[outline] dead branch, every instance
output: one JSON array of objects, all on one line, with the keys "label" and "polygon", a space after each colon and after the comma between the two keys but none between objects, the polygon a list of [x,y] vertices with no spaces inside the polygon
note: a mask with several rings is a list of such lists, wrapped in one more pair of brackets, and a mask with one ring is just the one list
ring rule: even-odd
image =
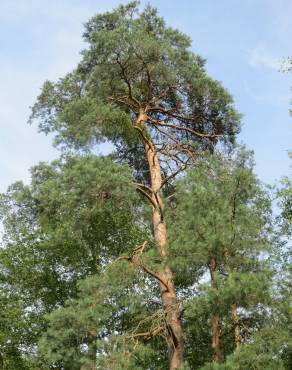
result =
[{"label": "dead branch", "polygon": [[149,340],[158,334],[166,328],[160,326],[146,332],[142,332],[133,334],[126,336],[125,335],[125,339],[130,340],[141,337],[145,337],[146,340]]},{"label": "dead branch", "polygon": [[138,253],[138,251],[140,256],[143,252],[148,242],[147,240],[140,245],[133,249],[133,250],[130,256],[121,256],[117,258],[114,262],[116,262],[120,260],[125,260],[129,262],[137,265],[146,273],[157,280],[163,285],[164,285],[168,292],[168,289],[169,291],[168,285],[161,277],[159,273],[154,272],[144,265]]},{"label": "dead branch", "polygon": [[151,196],[144,190],[138,186],[136,186],[136,189],[142,193],[150,202],[155,209],[157,209],[157,205]]},{"label": "dead branch", "polygon": [[168,182],[172,179],[179,173],[182,171],[184,171],[187,167],[187,163],[185,163],[185,164],[179,167],[178,170],[173,173],[167,177],[163,179],[161,184],[161,188]]},{"label": "dead branch", "polygon": [[170,128],[174,130],[189,132],[194,135],[198,137],[203,138],[212,139],[217,137],[221,137],[223,135],[211,134],[204,134],[196,131],[188,127],[182,126],[178,126],[171,124],[166,123],[163,121],[157,121],[153,120],[156,121],[152,124],[160,125],[161,126]]}]

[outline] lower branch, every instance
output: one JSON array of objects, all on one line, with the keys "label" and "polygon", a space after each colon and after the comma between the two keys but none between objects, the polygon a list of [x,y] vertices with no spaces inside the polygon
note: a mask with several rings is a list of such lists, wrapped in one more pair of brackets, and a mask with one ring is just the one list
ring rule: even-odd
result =
[{"label": "lower branch", "polygon": [[162,278],[159,273],[154,272],[144,265],[141,260],[141,255],[143,252],[148,242],[149,241],[144,241],[144,243],[138,246],[133,250],[131,255],[129,256],[122,256],[117,258],[114,262],[116,262],[120,260],[125,260],[129,262],[139,266],[146,273],[157,280],[162,284],[163,284],[167,292],[169,289],[168,284]]},{"label": "lower branch", "polygon": [[125,337],[125,339],[130,340],[137,338],[144,338],[145,340],[149,340],[153,338],[155,336],[162,332],[165,328],[160,326],[146,332],[134,333]]}]

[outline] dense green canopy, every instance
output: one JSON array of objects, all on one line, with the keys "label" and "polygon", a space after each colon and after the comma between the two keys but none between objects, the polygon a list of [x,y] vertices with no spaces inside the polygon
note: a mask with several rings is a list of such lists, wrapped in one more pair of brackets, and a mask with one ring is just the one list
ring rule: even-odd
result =
[{"label": "dense green canopy", "polygon": [[[20,301],[19,310],[28,310],[28,319],[36,315],[35,326],[30,327],[31,334],[37,337],[44,324],[44,314],[64,304],[67,299],[76,296],[78,279],[97,274],[104,269],[106,264],[121,254],[131,250],[143,236],[147,232],[147,228],[141,229],[140,220],[140,210],[137,203],[138,198],[133,190],[129,169],[125,166],[117,165],[107,158],[89,157],[74,158],[70,157],[66,160],[56,161],[51,164],[42,163],[32,169],[31,185],[26,186],[19,182],[10,186],[7,193],[1,196],[1,212],[5,229],[4,240],[5,249],[1,249],[1,259],[0,264],[2,285],[17,294]],[[27,347],[36,342],[25,342],[28,338],[22,339]]]},{"label": "dense green canopy", "polygon": [[[212,149],[217,142],[234,143],[235,137],[239,130],[239,114],[234,110],[232,98],[219,82],[210,78],[204,68],[204,60],[190,50],[191,40],[179,31],[168,27],[154,8],[147,6],[143,12],[138,12],[138,3],[134,1],[125,6],[121,6],[110,12],[94,16],[85,26],[84,38],[89,47],[82,52],[82,59],[76,69],[55,83],[48,81],[44,83],[41,94],[33,108],[31,119],[38,121],[40,131],[57,133],[56,143],[79,148],[105,140],[113,142],[118,150],[116,154],[120,159],[129,162],[138,172],[147,171],[141,153],[143,146],[139,138],[136,123],[141,108],[147,112],[147,124],[144,135],[151,137],[160,155],[168,157],[167,161],[179,161],[200,147]],[[168,165],[163,165],[165,172],[169,171]]]},{"label": "dense green canopy", "polygon": [[[204,159],[182,179],[178,182],[173,204],[169,211],[172,220],[170,230],[170,256],[174,256],[173,260],[173,269],[178,280],[178,284],[184,288],[195,287],[195,295],[186,304],[187,331],[191,338],[189,355],[191,363],[204,363],[207,359],[211,360],[210,343],[203,355],[199,351],[201,338],[208,335],[209,344],[212,339],[212,318],[218,317],[218,335],[220,344],[217,349],[221,360],[235,349],[234,328],[238,325],[238,345],[249,341],[250,336],[262,326],[266,318],[271,302],[272,267],[267,258],[272,251],[271,235],[271,213],[269,197],[253,173],[251,155],[241,149],[234,158],[215,156]],[[204,325],[196,326],[205,319]],[[234,322],[234,314],[238,323]]]}]

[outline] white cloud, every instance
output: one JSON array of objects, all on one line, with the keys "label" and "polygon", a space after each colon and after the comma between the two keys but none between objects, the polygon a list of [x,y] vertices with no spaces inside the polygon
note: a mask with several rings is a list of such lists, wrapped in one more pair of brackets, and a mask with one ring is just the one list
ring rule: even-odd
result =
[{"label": "white cloud", "polygon": [[263,67],[279,71],[282,65],[282,60],[272,55],[262,46],[257,46],[251,51],[248,62],[250,66],[254,68],[258,68]]}]

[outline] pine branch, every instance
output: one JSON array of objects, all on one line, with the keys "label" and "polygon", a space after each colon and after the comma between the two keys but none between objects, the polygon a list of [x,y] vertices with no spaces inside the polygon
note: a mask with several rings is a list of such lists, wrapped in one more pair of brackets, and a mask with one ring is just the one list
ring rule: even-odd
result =
[{"label": "pine branch", "polygon": [[172,179],[179,173],[182,171],[183,171],[187,168],[187,164],[188,160],[184,165],[180,166],[177,171],[176,171],[167,177],[163,179],[161,184],[161,188],[168,182]]},{"label": "pine branch", "polygon": [[151,270],[143,264],[140,257],[138,257],[138,252],[140,256],[143,252],[148,242],[147,239],[144,243],[134,248],[130,256],[121,256],[117,258],[114,262],[116,262],[120,260],[125,260],[129,262],[135,264],[138,260],[138,266],[146,273],[157,280],[163,285],[164,285],[168,292],[169,288],[168,285],[160,276],[160,274],[155,272]]},{"label": "pine branch", "polygon": [[157,205],[152,198],[146,191],[141,188],[142,187],[137,186],[136,189],[139,191],[148,199],[155,209],[157,209]]},{"label": "pine branch", "polygon": [[135,125],[132,127],[135,128],[139,132],[141,136],[145,143],[146,142],[149,146],[149,147],[153,149],[154,151],[153,145],[145,135],[143,131],[139,126]]},{"label": "pine branch", "polygon": [[149,340],[153,337],[157,335],[166,328],[160,326],[146,332],[142,332],[129,335],[124,338],[128,340],[129,340],[141,337],[145,337],[147,341],[148,340]]},{"label": "pine branch", "polygon": [[221,137],[223,135],[211,134],[204,134],[196,131],[190,128],[183,126],[178,126],[170,124],[159,122],[161,123],[157,123],[158,125],[180,131],[185,131],[191,133],[196,136],[200,138],[205,138],[212,139],[217,137]]}]

